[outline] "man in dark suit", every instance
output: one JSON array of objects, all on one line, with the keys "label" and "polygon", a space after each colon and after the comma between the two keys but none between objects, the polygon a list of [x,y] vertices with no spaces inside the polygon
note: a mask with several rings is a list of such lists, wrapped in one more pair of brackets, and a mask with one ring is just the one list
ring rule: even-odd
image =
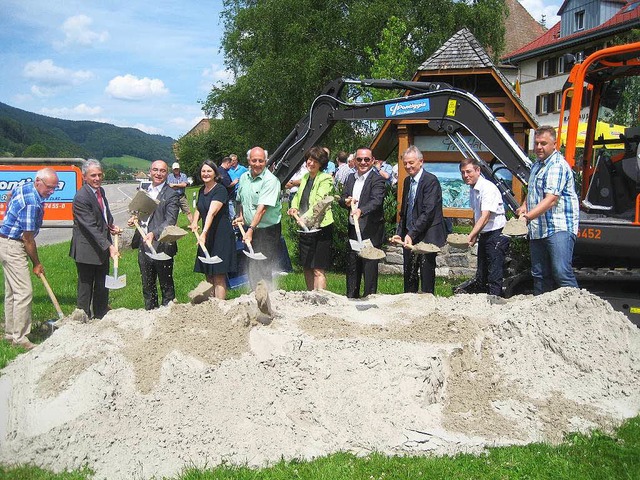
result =
[{"label": "man in dark suit", "polygon": [[[357,239],[355,228],[355,219],[359,222],[362,239],[370,239],[374,247],[379,248],[382,244],[384,236],[384,220],[383,205],[385,193],[385,180],[372,170],[374,160],[371,150],[367,148],[359,148],[356,153],[355,164],[356,172],[349,175],[347,179],[339,202],[341,206],[351,210],[348,227],[348,233],[349,239]],[[369,260],[359,257],[357,253],[349,247],[347,255],[347,298],[359,298],[361,280],[364,275],[364,296],[376,293],[378,277],[378,260]]]},{"label": "man in dark suit", "polygon": [[77,307],[85,311],[89,318],[102,318],[108,310],[108,290],[105,286],[105,279],[109,269],[109,257],[114,258],[119,254],[112,244],[111,235],[122,233],[121,229],[113,224],[113,219],[104,190],[101,186],[103,179],[102,165],[97,160],[89,159],[82,166],[82,173],[84,181],[84,185],[75,195],[72,206],[74,221],[70,252],[70,256],[75,260],[78,274],[77,297]]},{"label": "man in dark suit", "polygon": [[[442,194],[440,185],[437,177],[423,169],[423,156],[419,148],[411,146],[403,153],[403,165],[408,175],[404,180],[400,219],[394,239],[403,242],[408,246],[423,242],[442,247],[446,241],[446,233],[442,207]],[[421,284],[421,291],[425,293],[433,293],[435,288],[436,253],[416,255],[410,249],[405,248],[403,253],[404,273],[404,292],[417,292],[419,280]]]},{"label": "man in dark suit", "polygon": [[[152,183],[147,192],[151,198],[160,201],[152,215],[141,226],[146,233],[143,239],[137,229],[132,240],[132,248],[139,248],[138,260],[142,279],[142,290],[146,311],[159,307],[159,301],[156,280],[158,280],[162,297],[162,305],[165,306],[175,299],[175,290],[173,278],[173,258],[177,251],[177,244],[173,242],[158,242],[161,233],[168,226],[176,224],[180,206],[180,193],[173,189],[166,183],[168,172],[168,166],[163,160],[157,160],[152,163],[150,170],[150,175]],[[151,242],[157,253],[165,253],[172,258],[166,260],[154,260],[146,254],[150,251],[147,242]],[[133,224],[134,216],[129,221],[129,225]]]}]

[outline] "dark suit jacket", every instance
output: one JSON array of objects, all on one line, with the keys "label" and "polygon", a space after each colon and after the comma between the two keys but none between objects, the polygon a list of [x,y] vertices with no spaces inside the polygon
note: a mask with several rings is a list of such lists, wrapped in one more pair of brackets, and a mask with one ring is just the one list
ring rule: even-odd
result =
[{"label": "dark suit jacket", "polygon": [[414,203],[414,227],[408,231],[406,223],[406,213],[411,177],[407,176],[404,181],[400,218],[396,233],[403,238],[408,233],[414,244],[422,241],[441,247],[446,243],[446,233],[442,207],[442,196],[441,187],[436,176],[424,170],[418,183]]},{"label": "dark suit jacket", "polygon": [[[361,233],[363,239],[370,239],[374,246],[379,247],[383,242],[385,230],[384,225],[384,213],[383,206],[385,194],[385,179],[371,170],[364,183],[362,191],[357,206],[362,212],[359,222]],[[349,209],[345,203],[346,198],[352,196],[355,180],[355,174],[351,173],[347,179],[339,202],[342,207]],[[349,230],[350,238],[355,239],[355,230],[349,223]]]},{"label": "dark suit jacket", "polygon": [[[157,198],[159,203],[154,212],[148,219],[147,232],[154,232],[154,240],[152,243],[158,253],[163,252],[170,256],[174,256],[177,252],[177,244],[174,242],[158,242],[158,239],[165,227],[176,224],[178,215],[180,208],[180,200],[181,194],[169,186],[165,183]],[[131,244],[133,249],[140,247],[141,237],[136,228]]]},{"label": "dark suit jacket", "polygon": [[108,226],[114,223],[104,191],[101,186],[101,192],[106,209],[108,222],[106,222],[100,208],[97,197],[92,188],[85,184],[75,195],[72,206],[74,219],[70,255],[76,262],[94,265],[101,265],[109,262],[109,248],[112,243]]}]

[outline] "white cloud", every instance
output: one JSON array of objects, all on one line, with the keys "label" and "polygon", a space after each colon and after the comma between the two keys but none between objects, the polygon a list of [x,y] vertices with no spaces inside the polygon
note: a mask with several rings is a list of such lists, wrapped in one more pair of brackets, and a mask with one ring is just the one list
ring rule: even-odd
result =
[{"label": "white cloud", "polygon": [[105,90],[105,92],[114,98],[125,100],[142,100],[147,98],[167,95],[169,91],[161,80],[157,79],[151,79],[147,77],[139,78],[128,73],[127,75],[114,77],[109,83]]},{"label": "white cloud", "polygon": [[540,21],[544,14],[546,19],[545,23],[547,28],[549,28],[556,24],[560,19],[557,13],[561,6],[562,2],[555,4],[549,4],[542,0],[521,0],[520,2],[522,5],[531,15],[536,21]]},{"label": "white cloud", "polygon": [[46,59],[41,61],[32,61],[27,63],[23,70],[23,75],[28,79],[38,85],[52,88],[62,86],[77,85],[90,80],[94,76],[92,72],[84,70],[79,70],[75,71],[58,66],[50,59]]},{"label": "white cloud", "polygon": [[164,133],[162,129],[155,127],[150,126],[140,123],[137,123],[131,127],[135,128],[149,134],[160,134],[160,135]]},{"label": "white cloud", "polygon": [[72,108],[65,107],[61,108],[42,108],[41,111],[42,114],[58,118],[73,119],[82,119],[93,116],[100,115],[103,111],[102,107],[98,106],[92,107],[82,103]]},{"label": "white cloud", "polygon": [[217,64],[212,64],[210,68],[205,68],[202,73],[202,77],[209,80],[214,81],[222,81],[227,83],[233,81],[233,73],[232,71]]},{"label": "white cloud", "polygon": [[82,14],[67,18],[64,22],[61,28],[65,35],[64,41],[60,42],[55,42],[56,47],[61,48],[74,45],[87,46],[92,46],[97,43],[104,43],[109,37],[109,33],[105,31],[99,33],[91,30],[90,27],[93,21],[90,17]]}]

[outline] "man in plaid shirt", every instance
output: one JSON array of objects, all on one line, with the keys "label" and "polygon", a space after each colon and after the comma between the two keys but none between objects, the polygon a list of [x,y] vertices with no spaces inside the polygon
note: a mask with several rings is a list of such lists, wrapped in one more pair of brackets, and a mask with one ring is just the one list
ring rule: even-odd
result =
[{"label": "man in plaid shirt", "polygon": [[31,310],[33,290],[29,272],[28,259],[32,261],[34,274],[39,276],[44,274],[44,268],[39,259],[35,240],[43,221],[45,200],[58,188],[58,176],[52,168],[45,168],[38,171],[34,182],[28,182],[14,188],[10,195],[3,224],[0,228],[0,261],[3,267],[5,280],[5,340],[30,350],[36,346],[27,337],[31,330]]},{"label": "man in plaid shirt", "polygon": [[559,287],[578,287],[573,271],[572,264],[573,250],[578,233],[579,203],[575,190],[573,173],[564,158],[556,149],[556,130],[550,126],[542,126],[535,131],[534,143],[537,160],[533,165],[530,174],[526,201],[516,212],[519,216],[527,221],[530,241],[531,271],[534,282],[534,295],[545,293]]}]

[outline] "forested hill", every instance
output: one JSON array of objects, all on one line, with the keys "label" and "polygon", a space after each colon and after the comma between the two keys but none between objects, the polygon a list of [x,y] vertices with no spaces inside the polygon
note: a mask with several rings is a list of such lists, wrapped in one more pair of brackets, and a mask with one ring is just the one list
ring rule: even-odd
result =
[{"label": "forested hill", "polygon": [[76,157],[101,159],[105,157],[114,157],[129,155],[149,160],[164,159],[171,163],[175,158],[172,149],[173,139],[166,136],[147,134],[137,129],[117,127],[110,124],[88,121],[73,121],[54,118],[29,112],[15,108],[0,102],[0,156],[51,157]]}]

